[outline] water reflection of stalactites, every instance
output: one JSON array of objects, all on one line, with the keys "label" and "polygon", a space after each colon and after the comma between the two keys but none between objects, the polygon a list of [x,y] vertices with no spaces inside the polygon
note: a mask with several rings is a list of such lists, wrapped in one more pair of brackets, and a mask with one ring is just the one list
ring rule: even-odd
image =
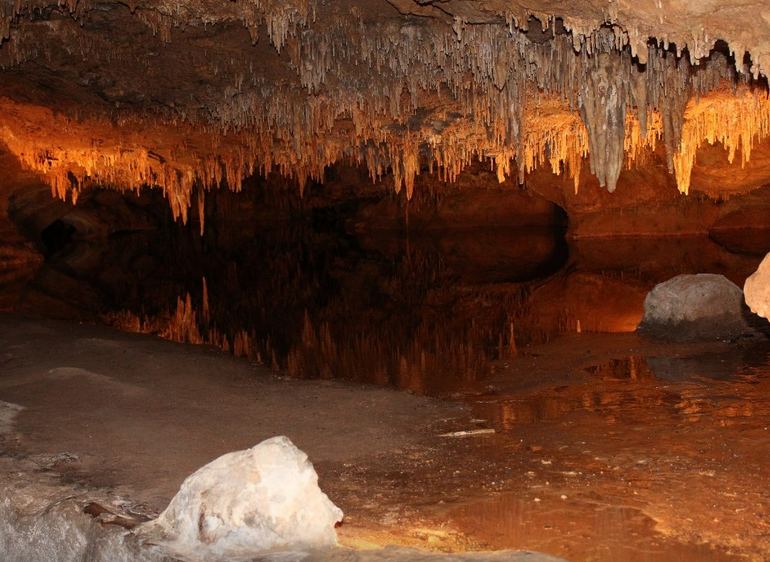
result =
[{"label": "water reflection of stalactites", "polygon": [[721,353],[710,353],[684,357],[651,357],[633,356],[605,361],[582,369],[586,376],[568,378],[559,386],[548,385],[528,391],[514,390],[481,397],[475,401],[476,414],[487,419],[500,430],[511,431],[521,426],[537,423],[562,423],[580,416],[584,423],[590,424],[592,419],[608,425],[622,424],[643,426],[649,424],[651,416],[678,422],[693,423],[708,419],[724,427],[739,424],[741,420],[753,416],[758,407],[764,407],[768,400],[757,401],[758,388],[765,388],[770,381],[767,368],[767,345]]},{"label": "water reflection of stalactites", "polygon": [[[211,344],[306,378],[337,378],[382,384],[429,394],[445,394],[471,386],[489,374],[493,360],[512,356],[519,347],[545,342],[562,333],[581,331],[632,332],[640,317],[647,284],[632,276],[567,268],[545,279],[512,282],[501,279],[523,279],[555,267],[564,259],[553,232],[493,231],[464,245],[464,236],[366,239],[362,241],[310,229],[288,229],[260,232],[258,241],[240,242],[228,250],[218,250],[213,256],[186,246],[179,256],[197,256],[197,266],[181,265],[188,278],[203,272],[204,278],[170,299],[172,305],[144,316],[137,308],[110,315],[110,322],[123,328],[152,332],[179,341]],[[484,270],[491,279],[482,283]]]},{"label": "water reflection of stalactites", "polygon": [[316,373],[322,378],[342,378],[391,386],[425,394],[439,393],[458,384],[475,382],[489,370],[489,362],[498,355],[484,346],[485,333],[468,326],[464,333],[440,332],[437,324],[420,323],[407,340],[390,329],[334,334],[332,326],[326,321],[316,328],[307,316],[301,342],[292,348],[287,357],[287,371],[294,376],[307,376]]},{"label": "water reflection of stalactites", "polygon": [[108,324],[125,331],[158,335],[165,339],[182,343],[205,344],[217,347],[236,356],[262,362],[262,358],[256,350],[252,335],[243,330],[236,331],[230,336],[225,335],[214,325],[210,323],[208,304],[208,294],[205,278],[203,278],[203,293],[201,313],[194,307],[190,293],[186,293],[185,298],[179,297],[173,310],[153,316],[143,316],[127,310],[107,313],[103,318]]},{"label": "water reflection of stalactites", "polygon": [[[339,378],[389,385],[422,393],[440,393],[455,384],[470,383],[487,374],[491,360],[506,356],[513,348],[511,341],[512,328],[504,309],[489,308],[485,317],[473,317],[479,307],[467,301],[453,288],[440,285],[442,263],[435,257],[412,253],[407,260],[386,267],[393,270],[380,278],[381,263],[368,263],[351,273],[335,270],[333,278],[334,294],[295,303],[295,309],[283,315],[260,287],[250,287],[236,293],[257,289],[256,302],[250,302],[246,314],[230,325],[233,303],[207,291],[208,281],[202,282],[202,297],[194,298],[188,293],[177,299],[175,306],[158,314],[144,315],[125,310],[105,315],[109,323],[124,329],[157,334],[176,341],[208,344],[287,370],[290,375],[311,378]],[[303,307],[301,324],[291,323],[298,307]],[[209,314],[202,313],[203,303],[208,303]],[[288,299],[278,298],[277,303],[285,303]]]},{"label": "water reflection of stalactites", "polygon": [[[464,246],[459,236],[448,247],[425,241],[391,238],[379,246],[360,247],[357,240],[327,232],[295,229],[258,232],[259,238],[208,254],[187,245],[175,254],[179,264],[168,262],[166,275],[183,281],[186,287],[167,299],[165,308],[154,303],[148,313],[143,302],[106,312],[109,323],[125,329],[154,333],[178,341],[210,344],[288,371],[291,375],[314,378],[337,378],[378,383],[430,394],[443,394],[486,377],[494,360],[507,357],[516,352],[517,339],[527,343],[542,336],[530,334],[532,309],[525,305],[531,290],[528,283],[481,283],[483,276],[469,260],[485,248],[477,239]],[[494,281],[499,278],[526,279],[560,265],[553,256],[558,252],[558,232],[543,232],[539,234],[497,231],[488,240],[487,271]],[[170,288],[174,284],[162,279],[152,281]],[[468,267],[475,272],[473,280],[467,278]],[[200,282],[188,282],[197,275]]]},{"label": "water reflection of stalactites", "polygon": [[592,375],[596,379],[604,381],[610,380],[623,381],[648,381],[656,379],[655,371],[649,367],[647,358],[639,356],[628,356],[630,357],[619,359],[613,359],[594,365],[585,368],[584,370]]},{"label": "water reflection of stalactites", "polygon": [[[302,234],[276,233],[274,238],[253,243],[247,256],[224,263],[207,264],[199,253],[191,253],[203,262],[197,265],[207,273],[197,289],[186,290],[166,308],[150,302],[153,312],[145,314],[139,306],[105,314],[111,324],[130,330],[155,333],[177,341],[212,344],[306,377],[343,378],[388,384],[428,393],[430,379],[445,371],[473,380],[486,370],[490,353],[497,357],[510,347],[506,337],[510,330],[493,331],[489,320],[479,321],[460,316],[448,321],[440,316],[448,312],[457,296],[447,293],[445,269],[440,256],[414,251],[394,263],[350,248],[340,248],[340,240],[334,237],[303,239]],[[255,274],[252,264],[260,264],[260,271]],[[173,273],[190,269],[189,263]]]},{"label": "water reflection of stalactites", "polygon": [[740,418],[748,418],[753,416],[755,405],[734,396],[705,393],[703,389],[695,388],[682,389],[679,400],[675,405],[677,412],[684,420],[694,423],[699,422],[704,415],[718,420],[719,424],[724,427],[733,426],[740,422]]},{"label": "water reflection of stalactites", "polygon": [[501,430],[508,431],[523,424],[557,421],[575,412],[588,412],[600,415],[606,423],[616,423],[619,417],[626,415],[625,408],[636,407],[643,409],[656,407],[662,405],[667,397],[665,393],[648,390],[631,394],[625,391],[617,389],[583,388],[585,389],[571,389],[560,393],[558,389],[551,389],[535,396],[520,398],[502,398],[493,402],[479,405],[479,413],[489,419]]},{"label": "water reflection of stalactites", "polygon": [[[307,222],[268,229],[234,229],[201,239],[196,233],[180,231],[112,238],[99,244],[80,243],[45,264],[29,295],[42,294],[70,303],[67,291],[77,289],[79,301],[123,329],[153,333],[179,341],[210,344],[301,377],[345,379],[387,385],[433,395],[444,395],[476,386],[490,374],[495,360],[513,356],[520,349],[578,331],[630,332],[641,318],[645,293],[658,281],[656,271],[628,271],[622,259],[617,270],[604,270],[609,264],[589,257],[584,246],[563,268],[566,255],[560,232],[492,229],[484,233],[436,233],[410,237],[355,238],[328,227],[313,228]],[[27,302],[29,310],[48,301]]]}]

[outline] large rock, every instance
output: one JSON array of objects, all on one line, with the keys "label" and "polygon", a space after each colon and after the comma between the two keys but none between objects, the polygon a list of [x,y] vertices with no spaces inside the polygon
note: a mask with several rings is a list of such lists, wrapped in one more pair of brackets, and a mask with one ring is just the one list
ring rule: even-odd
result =
[{"label": "large rock", "polygon": [[764,258],[755,272],[746,279],[744,286],[745,301],[751,311],[760,316],[767,319],[770,314],[770,252]]},{"label": "large rock", "polygon": [[742,335],[755,333],[748,323],[741,289],[722,275],[709,274],[680,275],[658,285],[647,295],[644,305],[644,314],[638,330],[657,337],[681,341],[716,339],[731,339]]},{"label": "large rock", "polygon": [[172,554],[186,558],[213,560],[240,559],[270,550],[290,550],[323,548],[336,545],[335,524],[343,519],[343,514],[318,487],[318,477],[306,454],[301,451],[286,437],[273,437],[250,449],[223,455],[189,476],[164,512],[156,519],[142,526],[138,534],[147,541],[166,547]]}]

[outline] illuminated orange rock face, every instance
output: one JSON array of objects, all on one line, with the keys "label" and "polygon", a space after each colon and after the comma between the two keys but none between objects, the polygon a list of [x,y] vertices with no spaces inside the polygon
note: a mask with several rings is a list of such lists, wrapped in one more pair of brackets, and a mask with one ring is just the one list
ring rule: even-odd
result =
[{"label": "illuminated orange rock face", "polygon": [[[717,19],[709,2],[663,8],[652,0],[604,9],[587,1],[526,8],[516,2],[379,0],[329,2],[256,0],[227,3],[142,1],[130,4],[69,2],[59,5],[35,0],[0,15],[8,39],[0,50],[4,74],[0,91],[0,140],[26,169],[36,172],[58,197],[76,202],[83,190],[98,185],[127,191],[151,186],[163,191],[174,216],[185,223],[193,206],[201,217],[206,191],[225,187],[238,191],[245,176],[275,171],[297,183],[300,192],[308,180],[323,181],[327,167],[339,161],[364,168],[375,182],[382,180],[410,199],[427,173],[431,182],[455,182],[462,171],[479,160],[493,172],[490,181],[518,183],[567,209],[579,234],[608,234],[626,231],[707,230],[723,213],[700,203],[684,203],[678,192],[704,194],[715,201],[761,188],[769,179],[770,104],[760,78],[770,50],[767,15],[751,3],[731,8]],[[638,218],[615,218],[619,209],[639,209]],[[655,208],[660,225],[649,226],[649,209]],[[728,42],[714,51],[717,38]]]},{"label": "illuminated orange rock face", "polygon": [[[6,184],[6,189],[0,188],[0,311],[10,311],[24,290],[25,286],[34,275],[36,270],[42,261],[42,257],[36,250],[17,230],[16,225],[7,219],[8,209],[8,190]],[[16,180],[19,184],[20,177],[12,172],[18,170],[18,165],[11,154],[0,154],[0,165],[3,169],[4,183],[7,184],[9,179]]]}]

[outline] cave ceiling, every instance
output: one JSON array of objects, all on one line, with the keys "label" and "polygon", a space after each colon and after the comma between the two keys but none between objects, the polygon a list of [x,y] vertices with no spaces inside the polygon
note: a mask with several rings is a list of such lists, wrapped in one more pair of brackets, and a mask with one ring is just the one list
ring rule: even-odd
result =
[{"label": "cave ceiling", "polygon": [[523,183],[536,167],[570,178],[576,191],[582,174],[592,174],[607,191],[615,191],[622,170],[646,162],[645,153],[664,152],[665,165],[682,194],[688,192],[700,145],[721,144],[727,161],[738,166],[748,163],[753,148],[770,134],[770,111],[765,76],[770,60],[770,3],[666,0],[548,2],[497,0],[212,0],[111,2],[2,0],[0,8],[3,43],[0,49],[0,140],[27,170],[36,171],[58,197],[73,201],[89,186],[136,190],[146,186],[163,190],[176,217],[186,222],[191,205],[202,205],[205,190],[224,188],[238,190],[247,175],[276,171],[294,180],[301,191],[308,180],[322,182],[328,166],[341,161],[366,167],[373,180],[391,181],[393,189],[411,198],[417,174],[434,174],[440,181],[452,181],[472,162],[486,162],[502,182],[510,177]]}]

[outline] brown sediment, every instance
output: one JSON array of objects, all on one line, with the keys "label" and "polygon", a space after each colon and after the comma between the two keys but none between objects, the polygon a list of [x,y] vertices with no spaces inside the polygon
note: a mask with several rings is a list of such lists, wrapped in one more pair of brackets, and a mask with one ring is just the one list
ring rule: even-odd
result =
[{"label": "brown sediment", "polygon": [[[276,379],[223,355],[85,326],[62,333],[59,324],[6,317],[2,337],[10,351],[0,398],[26,407],[16,415],[15,440],[4,444],[17,455],[41,459],[55,451],[67,451],[67,460],[46,468],[102,496],[107,488],[149,511],[160,509],[183,477],[211,456],[245,446],[275,432],[287,434],[314,459],[323,487],[346,514],[346,523],[338,531],[343,544],[359,547],[392,544],[456,551],[490,548],[536,549],[573,560],[642,560],[674,554],[683,560],[760,560],[768,548],[761,516],[769,503],[764,491],[768,414],[766,410],[767,346],[736,348],[723,343],[663,345],[630,335],[576,335],[529,348],[502,364],[494,376],[466,389],[456,405],[374,388]],[[34,360],[34,348],[44,343],[48,352],[45,366]],[[455,438],[441,435],[478,428],[497,430]],[[116,349],[122,349],[122,362],[105,369]],[[86,398],[93,407],[71,409]],[[125,415],[137,408],[142,416]]]}]

